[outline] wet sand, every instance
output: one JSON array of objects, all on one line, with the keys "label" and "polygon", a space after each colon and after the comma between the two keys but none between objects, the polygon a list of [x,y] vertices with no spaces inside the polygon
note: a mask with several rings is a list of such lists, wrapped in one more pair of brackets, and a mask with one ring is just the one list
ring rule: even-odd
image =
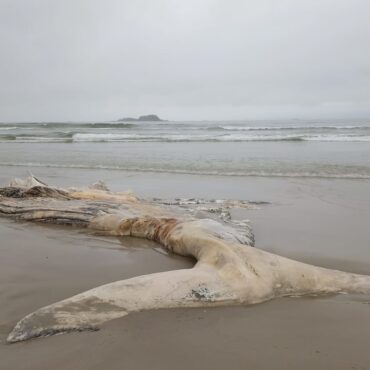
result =
[{"label": "wet sand", "polygon": [[[86,234],[77,229],[49,227],[0,219],[0,369],[123,369],[370,369],[369,339],[370,335],[370,297],[350,295],[278,299],[255,306],[206,309],[182,309],[141,312],[105,324],[99,332],[74,333],[39,339],[11,345],[5,343],[6,336],[18,320],[35,309],[93,287],[109,282],[148,273],[192,266],[193,261],[179,257],[162,254],[155,244],[139,240],[104,238]],[[36,174],[52,184],[81,185],[103,178],[114,190],[132,188],[141,196],[192,196],[214,198],[230,198],[271,201],[270,205],[261,206],[259,210],[246,212],[252,222],[256,236],[256,246],[311,263],[362,273],[370,273],[370,241],[368,227],[370,216],[370,181],[348,180],[234,178],[160,175],[97,171],[63,171],[55,169],[39,169]],[[10,177],[26,175],[19,169],[5,169],[0,172],[0,183],[4,184]],[[245,217],[236,212],[235,217]]]}]

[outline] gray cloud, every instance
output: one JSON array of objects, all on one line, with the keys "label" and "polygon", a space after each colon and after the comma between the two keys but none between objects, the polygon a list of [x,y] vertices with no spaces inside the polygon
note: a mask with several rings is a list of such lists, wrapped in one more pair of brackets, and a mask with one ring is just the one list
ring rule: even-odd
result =
[{"label": "gray cloud", "polygon": [[278,1],[270,0],[189,0],[185,1],[165,0],[104,0],[0,0],[0,121],[61,120],[106,120],[128,115],[155,113],[170,119],[216,119],[370,117],[370,24],[368,20],[370,5],[369,0],[282,0]]}]

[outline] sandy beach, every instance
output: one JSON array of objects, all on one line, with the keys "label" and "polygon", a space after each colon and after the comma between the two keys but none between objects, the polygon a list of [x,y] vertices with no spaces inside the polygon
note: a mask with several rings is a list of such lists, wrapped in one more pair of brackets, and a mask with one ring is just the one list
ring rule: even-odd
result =
[{"label": "sandy beach", "polygon": [[[154,243],[135,239],[98,237],[76,229],[21,223],[0,219],[0,226],[0,306],[0,368],[5,369],[149,369],[247,369],[368,369],[370,365],[368,342],[370,331],[370,296],[348,295],[278,299],[255,306],[202,309],[179,309],[141,312],[105,324],[100,331],[61,335],[10,345],[5,342],[6,336],[20,318],[36,309],[90,288],[113,281],[148,273],[190,267],[194,264],[192,260],[164,254]],[[365,274],[370,272],[370,253],[367,222],[370,218],[370,184],[368,180],[353,180],[240,178],[236,180],[230,177],[129,173],[107,171],[48,169],[38,169],[37,175],[52,184],[64,186],[81,185],[103,178],[113,190],[133,189],[140,197],[187,197],[230,198],[271,202],[245,214],[234,213],[234,217],[248,217],[252,223],[256,238],[256,247],[317,265]],[[0,183],[5,184],[11,177],[24,175],[26,169],[2,167]]]},{"label": "sandy beach", "polygon": [[370,1],[322,0],[179,1],[77,0],[61,1],[33,0],[0,0],[0,370],[370,370]]}]

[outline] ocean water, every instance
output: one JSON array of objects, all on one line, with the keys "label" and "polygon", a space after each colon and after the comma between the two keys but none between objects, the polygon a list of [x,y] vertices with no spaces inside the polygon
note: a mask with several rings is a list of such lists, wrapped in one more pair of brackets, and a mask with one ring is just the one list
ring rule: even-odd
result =
[{"label": "ocean water", "polygon": [[314,121],[292,120],[290,121],[236,121],[166,122],[60,122],[0,123],[0,166],[53,167],[68,168],[107,169],[119,171],[160,172],[206,175],[288,177],[361,178],[370,179],[370,121]]}]

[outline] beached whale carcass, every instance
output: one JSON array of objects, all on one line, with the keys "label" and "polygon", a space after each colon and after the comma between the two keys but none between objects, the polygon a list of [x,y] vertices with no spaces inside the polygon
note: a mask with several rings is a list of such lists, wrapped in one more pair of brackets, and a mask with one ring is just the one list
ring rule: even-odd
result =
[{"label": "beached whale carcass", "polygon": [[[234,206],[248,207],[247,202],[225,201],[210,205],[197,201],[187,201],[174,203],[140,200],[130,193],[113,193],[100,184],[91,188],[79,189],[63,189],[49,186],[33,177],[23,180],[16,180],[6,187],[0,188],[0,214],[21,220],[78,225],[106,235],[119,236],[125,235],[145,238],[158,242],[169,251],[184,256],[193,256],[197,262],[193,268],[140,276],[104,285],[42,308],[24,317],[8,336],[8,342],[16,342],[40,336],[73,331],[96,330],[101,323],[126,315],[130,312],[158,308],[213,306],[259,303],[280,296],[348,292],[370,293],[370,277],[317,267],[295,261],[252,247],[255,239],[247,223],[233,222],[228,214],[227,209]],[[198,211],[186,205],[193,203],[202,207],[203,215],[208,214],[213,218],[196,218]]]}]

